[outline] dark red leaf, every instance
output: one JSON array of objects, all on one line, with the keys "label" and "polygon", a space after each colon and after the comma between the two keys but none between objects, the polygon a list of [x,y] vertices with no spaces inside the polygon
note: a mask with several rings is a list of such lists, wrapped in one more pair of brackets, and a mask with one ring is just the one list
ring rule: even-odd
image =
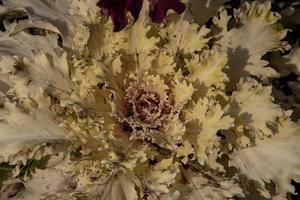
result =
[{"label": "dark red leaf", "polygon": [[186,8],[184,3],[183,3],[178,0],[149,0],[150,4],[150,16],[153,22],[160,23],[162,23],[166,17],[167,11],[170,9],[174,10],[177,14],[182,14]]},{"label": "dark red leaf", "polygon": [[[129,11],[136,21],[141,11],[143,0],[98,0],[97,6],[101,8],[101,13],[105,16],[111,18],[114,24],[114,31],[119,31],[126,27],[128,22],[127,14]],[[175,12],[179,14],[183,13],[185,9],[185,5],[179,0],[148,0],[150,4],[150,16],[153,22],[160,23],[166,18],[167,11],[170,9],[174,10]]]},{"label": "dark red leaf", "polygon": [[137,19],[139,15],[142,6],[143,0],[99,0],[97,4],[101,9],[102,14],[107,17],[111,18],[114,24],[114,31],[120,31],[124,28],[125,28],[128,23],[127,14],[127,12],[130,12],[135,19]]}]

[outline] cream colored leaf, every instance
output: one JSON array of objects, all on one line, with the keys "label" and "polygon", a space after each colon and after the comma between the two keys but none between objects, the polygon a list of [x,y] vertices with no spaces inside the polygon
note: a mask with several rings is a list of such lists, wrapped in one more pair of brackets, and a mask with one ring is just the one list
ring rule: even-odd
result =
[{"label": "cream colored leaf", "polygon": [[[231,157],[231,164],[239,169],[242,174],[246,175],[249,179],[257,182],[261,186],[260,191],[266,191],[265,186],[272,180],[276,186],[276,195],[281,197],[284,199],[287,192],[294,192],[293,186],[290,183],[292,179],[299,181],[300,179],[300,147],[299,142],[300,132],[299,123],[290,122],[288,118],[282,120],[279,126],[278,133],[269,138],[265,138],[264,140],[257,140],[257,144],[258,145],[241,150],[237,150]],[[266,198],[270,198],[269,194]]]},{"label": "cream colored leaf", "polygon": [[[143,52],[141,52],[135,55],[134,54],[135,60],[135,69],[137,74],[145,73],[145,74],[149,73],[152,69],[154,60],[156,58],[155,55],[151,54],[147,51]],[[134,66],[127,66],[128,68]]]},{"label": "cream colored leaf", "polygon": [[215,100],[211,100],[207,98],[203,99],[199,99],[197,103],[190,108],[185,111],[185,118],[187,122],[190,122],[190,124],[187,124],[187,134],[193,134],[190,136],[196,137],[196,141],[192,141],[195,143],[197,156],[198,157],[198,161],[202,164],[207,160],[209,155],[213,149],[219,146],[219,138],[216,133],[220,130],[227,130],[233,126],[233,119],[228,116],[224,116],[224,112],[219,104]]},{"label": "cream colored leaf", "polygon": [[43,53],[37,55],[32,59],[24,58],[24,63],[26,67],[26,70],[29,74],[29,79],[35,82],[45,88],[49,88],[49,89],[58,91],[59,92],[65,92],[63,93],[69,92],[72,87],[72,84],[69,73],[69,67],[67,59],[67,55],[65,52],[62,56],[54,55],[50,56]]},{"label": "cream colored leaf", "polygon": [[8,95],[12,95],[17,97],[15,98],[22,99],[33,98],[34,95],[35,97],[36,92],[39,88],[39,84],[31,84],[29,80],[24,77],[24,74],[17,76],[13,75],[9,76],[9,79],[12,84],[7,92]]},{"label": "cream colored leaf", "polygon": [[159,41],[159,38],[152,36],[148,36],[149,31],[150,33],[151,26],[146,24],[148,23],[140,18],[134,25],[132,28],[130,38],[130,53],[137,54],[142,52],[144,53],[148,53],[153,50],[157,49],[157,47],[156,43],[160,42]]},{"label": "cream colored leaf", "polygon": [[155,44],[159,42],[159,38],[155,36],[149,36],[149,34],[151,27],[149,24],[149,20],[150,20],[148,16],[149,10],[148,12],[149,6],[149,2],[147,1],[143,1],[141,12],[140,12],[138,20],[135,22],[130,31],[130,42],[129,40],[130,48],[129,46],[130,53],[134,54],[138,54],[142,52],[144,53],[148,53],[153,50],[157,49],[157,47],[158,46]]},{"label": "cream colored leaf", "polygon": [[0,97],[0,102],[4,101],[7,93],[9,90],[12,84],[12,83],[9,79],[9,74],[0,74],[0,95],[1,99]]},{"label": "cream colored leaf", "polygon": [[158,56],[156,58],[153,62],[153,67],[156,73],[162,75],[169,75],[175,73],[175,69],[176,63],[174,59],[174,55],[173,55],[170,53],[166,52],[166,51],[161,49]]},{"label": "cream colored leaf", "polygon": [[236,177],[229,179],[225,177],[218,176],[210,173],[206,174],[185,173],[185,175],[188,180],[189,184],[185,185],[181,188],[181,199],[186,200],[218,200],[231,199],[234,197],[244,197],[242,189],[235,181]]},{"label": "cream colored leaf", "polygon": [[[72,75],[72,81],[76,83],[77,85],[77,90],[76,92],[78,96],[78,98],[86,98],[90,95],[89,94],[94,92],[95,91],[95,87],[101,82],[101,78],[104,76],[103,65],[103,64],[98,62],[94,59],[88,59],[84,57],[83,58],[79,58],[73,61],[74,63],[74,71]],[[119,61],[116,61],[114,64],[112,71],[120,71],[117,67]]]},{"label": "cream colored leaf", "polygon": [[208,159],[210,152],[214,148],[219,146],[219,137],[217,137],[217,131],[221,130],[225,130],[228,129],[233,126],[233,122],[234,120],[228,116],[223,116],[224,113],[221,110],[220,106],[215,106],[217,107],[212,110],[208,112],[211,112],[206,116],[202,126],[203,130],[200,133],[197,138],[197,150],[196,150],[199,162],[202,163],[207,159]]},{"label": "cream colored leaf", "polygon": [[204,84],[206,88],[213,86],[220,88],[224,88],[225,87],[224,83],[228,81],[227,75],[223,72],[227,62],[227,57],[226,53],[216,50],[210,50],[206,51],[198,57],[197,56],[187,63],[187,68],[189,69],[190,73],[189,79],[192,81],[199,81],[200,84]]},{"label": "cream colored leaf", "polygon": [[119,32],[112,32],[113,28],[113,25],[111,21],[107,21],[101,20],[90,25],[90,31],[91,36],[90,36],[88,41],[88,45],[90,52],[93,56],[101,58],[102,56],[111,54],[111,52],[128,51],[129,47],[129,43],[128,39],[129,35],[129,30],[125,29]]},{"label": "cream colored leaf", "polygon": [[103,177],[104,180],[97,181],[95,182],[91,182],[89,177],[85,177],[87,178],[87,183],[84,182],[80,184],[88,190],[86,190],[81,191],[84,193],[88,191],[88,198],[94,199],[105,200],[137,200],[138,198],[137,193],[134,182],[126,175],[122,173],[119,173],[113,177],[107,178]]},{"label": "cream colored leaf", "polygon": [[95,23],[98,20],[99,16],[100,8],[97,6],[98,0],[83,0],[85,1],[79,0],[67,0],[67,3],[69,3],[72,5],[69,13],[73,16],[79,16],[85,19],[85,21],[89,24]]},{"label": "cream colored leaf", "polygon": [[170,148],[171,149],[177,148],[176,144],[180,143],[182,141],[182,137],[184,136],[186,129],[184,123],[180,120],[178,119],[178,115],[176,115],[168,122],[168,126],[167,124],[166,127],[164,131],[165,133],[165,137],[171,145]]},{"label": "cream colored leaf", "polygon": [[122,58],[118,57],[117,58],[113,60],[112,65],[111,63],[112,73],[115,75],[120,74],[122,71],[122,67],[121,69],[122,63],[121,59]]},{"label": "cream colored leaf", "polygon": [[15,35],[22,31],[23,31],[30,28],[34,28],[44,30],[55,33],[59,35],[60,35],[60,31],[54,26],[50,23],[45,22],[38,19],[33,19],[29,20],[25,20],[20,22],[16,24],[13,24],[13,31],[9,34],[14,35]]},{"label": "cream colored leaf", "polygon": [[175,182],[175,178],[178,172],[178,163],[174,162],[173,163],[173,158],[167,158],[169,159],[164,159],[157,163],[154,167],[149,173],[149,174],[146,178],[146,184],[148,188],[152,191],[156,193],[168,193],[170,189],[168,189],[171,184]]},{"label": "cream colored leaf", "polygon": [[17,59],[13,57],[4,55],[1,55],[0,58],[0,74],[4,74],[8,73],[15,72],[15,68],[14,67],[16,64],[17,63]]},{"label": "cream colored leaf", "polygon": [[[286,110],[293,110],[292,119],[296,120],[300,119],[300,85],[299,81],[300,81],[299,77],[300,73],[300,48],[297,44],[297,46],[293,47],[291,51],[288,55],[283,56],[279,54],[274,54],[271,59],[271,64],[280,74],[284,81],[283,83],[279,78],[277,82],[281,85],[286,85],[289,89],[290,93],[286,93],[287,90],[280,87],[274,87],[273,91],[273,95],[275,99],[279,101],[281,106]],[[293,79],[286,81],[288,77],[294,77],[293,73],[298,75],[297,79]]]},{"label": "cream colored leaf", "polygon": [[[32,35],[25,32],[28,28],[34,27],[34,21],[30,20],[25,21],[27,22],[19,23],[15,23],[11,24],[7,27],[5,32],[0,32],[0,51],[2,55],[9,55],[13,58],[19,56],[17,57],[22,57],[33,58],[37,52],[41,52],[40,51],[51,54],[51,55],[61,51],[61,49],[58,45],[58,34],[54,33],[48,33],[44,36],[40,35]],[[41,28],[46,28],[40,30],[47,30],[47,23],[46,25],[42,25]]]},{"label": "cream colored leaf", "polygon": [[194,150],[195,151],[193,147],[189,141],[188,140],[184,140],[182,144],[178,149],[177,151],[177,155],[175,156],[179,157],[183,157],[181,161],[182,163],[186,164],[188,160],[188,156],[194,154]]},{"label": "cream colored leaf", "polygon": [[229,29],[228,24],[230,22],[231,18],[230,14],[229,16],[226,9],[225,9],[221,11],[220,11],[218,15],[213,17],[212,19],[215,26],[215,27],[212,28],[212,30],[215,40],[216,38],[215,45],[216,45],[224,51],[224,50],[228,50],[227,49],[230,44],[231,37],[229,33]]},{"label": "cream colored leaf", "polygon": [[278,55],[273,57],[271,61],[271,65],[277,68],[275,69],[280,72],[281,76],[286,76],[293,72],[299,75],[300,75],[300,48],[299,46],[295,46],[297,47],[292,48],[290,54],[284,56],[280,56]]},{"label": "cream colored leaf", "polygon": [[230,67],[227,72],[230,79],[230,84],[227,88],[231,90],[235,88],[237,83],[241,77],[246,77],[253,75],[263,79],[276,76],[276,72],[270,68],[263,68],[269,63],[265,60],[261,60],[263,55],[270,51],[287,49],[289,47],[286,42],[280,41],[286,36],[286,30],[281,25],[277,23],[280,18],[278,14],[271,11],[271,1],[266,1],[265,3],[251,2],[252,3],[244,2],[239,9],[235,10],[235,18],[239,27],[231,29],[229,33],[229,44],[228,48],[229,61],[228,63]]},{"label": "cream colored leaf", "polygon": [[263,86],[254,79],[249,79],[245,80],[241,80],[238,86],[238,91],[234,92],[232,96],[231,102],[228,107],[228,114],[229,114],[236,119],[235,123],[236,123],[237,132],[243,131],[246,129],[250,130],[252,136],[257,137],[255,136],[261,137],[265,135],[269,136],[273,134],[273,132],[269,127],[275,124],[277,118],[283,115],[282,110],[279,105],[273,103],[272,91],[272,87],[270,86],[267,87]]},{"label": "cream colored leaf", "polygon": [[83,25],[84,21],[82,17],[78,16],[71,15],[70,11],[74,6],[66,1],[39,0],[26,1],[10,0],[5,0],[3,3],[6,8],[25,8],[29,14],[33,18],[41,18],[46,21],[51,23],[59,29],[62,34],[64,42],[63,41],[64,46],[75,50],[85,45],[87,42],[89,35],[88,29]]},{"label": "cream colored leaf", "polygon": [[111,193],[112,196],[111,200],[116,200],[119,198],[114,198],[113,195],[119,193],[120,195],[120,190],[124,195],[125,196],[119,199],[120,200],[124,200],[122,199],[129,200],[137,200],[138,198],[134,183],[127,177],[124,175],[122,174],[118,176],[118,182],[116,181],[113,186]]},{"label": "cream colored leaf", "polygon": [[27,181],[25,183],[26,190],[23,191],[19,193],[17,198],[21,200],[28,200],[26,199],[35,200],[40,200],[52,195],[53,194],[57,194],[71,191],[72,187],[76,186],[74,180],[72,180],[71,176],[67,177],[69,176],[64,175],[61,171],[53,169],[49,169],[43,170],[39,169],[35,169],[35,171],[31,178]]},{"label": "cream colored leaf", "polygon": [[190,101],[195,90],[195,89],[191,83],[190,84],[185,80],[183,81],[175,80],[174,84],[173,82],[172,93],[174,97],[175,107],[179,109],[179,110],[189,101]]},{"label": "cream colored leaf", "polygon": [[200,51],[205,47],[207,47],[207,43],[209,40],[208,33],[211,31],[203,25],[199,30],[199,26],[197,24],[193,23],[192,24],[183,17],[182,17],[177,21],[173,23],[172,23],[166,27],[166,30],[162,29],[160,33],[163,37],[167,39],[168,43],[165,46],[165,48],[174,53],[175,53],[181,50],[185,53],[192,53],[196,51]]},{"label": "cream colored leaf", "polygon": [[51,142],[59,140],[66,140],[66,135],[64,131],[54,120],[51,111],[49,110],[50,100],[43,96],[42,92],[40,91],[37,96],[38,102],[38,108],[33,108],[28,112],[22,111],[17,105],[9,103],[5,103],[6,109],[1,112],[1,120],[0,127],[1,131],[0,136],[0,154],[4,157],[5,161],[9,161],[9,156],[14,154],[23,148],[31,145],[38,144],[46,142]]}]

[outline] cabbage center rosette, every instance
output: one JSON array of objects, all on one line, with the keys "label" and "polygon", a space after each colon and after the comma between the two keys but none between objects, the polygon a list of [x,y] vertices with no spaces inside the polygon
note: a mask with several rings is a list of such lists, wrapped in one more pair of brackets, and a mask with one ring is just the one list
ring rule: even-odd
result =
[{"label": "cabbage center rosette", "polygon": [[[162,24],[152,23],[149,1],[144,0],[139,16],[128,16],[129,25],[119,32],[114,32],[114,21],[101,15],[96,0],[65,0],[59,1],[41,0],[4,0],[0,8],[0,21],[3,27],[0,36],[0,164],[5,167],[5,180],[0,179],[0,199],[41,200],[63,199],[116,200],[182,200],[202,199],[210,200],[268,198],[284,200],[293,189],[290,183],[292,179],[297,181],[300,175],[299,123],[291,120],[292,111],[285,111],[274,101],[272,79],[278,76],[277,72],[264,58],[268,52],[288,50],[290,46],[283,40],[287,32],[279,23],[279,15],[271,10],[271,3],[243,2],[231,17],[219,2],[201,3],[185,2],[188,9],[180,15],[170,11]],[[200,10],[210,9],[213,15],[201,16]],[[201,20],[212,18],[212,23],[201,25]],[[199,13],[190,13],[196,10],[195,5],[199,6]],[[164,9],[160,17],[165,15]]]},{"label": "cabbage center rosette", "polygon": [[124,103],[119,106],[122,113],[123,119],[125,123],[124,125],[131,129],[134,134],[136,132],[141,129],[141,133],[145,132],[149,129],[158,129],[162,127],[164,122],[168,121],[170,118],[172,108],[170,102],[167,92],[167,85],[163,89],[164,83],[158,80],[158,83],[153,82],[154,78],[150,76],[151,77],[147,77],[149,80],[144,83],[136,83],[132,84],[126,89],[125,96],[123,99]]}]

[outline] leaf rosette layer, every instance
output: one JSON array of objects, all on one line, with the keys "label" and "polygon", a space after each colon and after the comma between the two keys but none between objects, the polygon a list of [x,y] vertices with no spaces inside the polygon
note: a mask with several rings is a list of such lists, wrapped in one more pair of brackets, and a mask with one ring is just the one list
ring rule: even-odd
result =
[{"label": "leaf rosette layer", "polygon": [[[10,178],[3,182],[0,197],[13,196],[17,199],[109,199],[113,200],[162,199],[211,199],[252,198],[249,194],[253,184],[258,195],[268,198],[286,198],[287,193],[294,192],[290,182],[299,179],[299,123],[291,120],[291,113],[275,102],[272,90],[272,79],[282,72],[271,67],[264,57],[268,52],[283,51],[291,47],[283,40],[287,32],[279,23],[280,16],[271,10],[271,3],[243,2],[231,17],[223,6],[226,1],[188,1],[176,2],[189,8],[182,12],[173,7],[170,1],[143,1],[138,11],[129,8],[133,1],[126,1],[119,13],[111,9],[109,1],[102,1],[102,16],[96,0],[30,1],[6,0],[0,8],[2,31],[0,35],[0,163],[13,167]],[[294,55],[299,51],[293,50],[291,54],[284,57],[297,66],[294,71],[300,68]],[[214,14],[197,12],[196,6],[203,10],[208,9]],[[18,192],[12,189],[17,186],[26,188]],[[213,16],[209,27],[204,23]],[[166,12],[170,7],[178,13]],[[129,11],[132,15],[124,16]],[[288,168],[282,163],[288,163]]]}]

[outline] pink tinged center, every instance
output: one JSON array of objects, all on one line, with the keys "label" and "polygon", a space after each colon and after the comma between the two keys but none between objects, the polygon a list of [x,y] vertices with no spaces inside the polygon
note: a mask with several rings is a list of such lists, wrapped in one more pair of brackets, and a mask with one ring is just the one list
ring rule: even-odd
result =
[{"label": "pink tinged center", "polygon": [[125,117],[131,118],[134,121],[148,125],[151,127],[157,127],[161,126],[163,120],[168,117],[171,112],[171,108],[168,100],[165,93],[161,94],[152,90],[138,89],[137,90],[131,91],[127,93],[124,113]]}]

